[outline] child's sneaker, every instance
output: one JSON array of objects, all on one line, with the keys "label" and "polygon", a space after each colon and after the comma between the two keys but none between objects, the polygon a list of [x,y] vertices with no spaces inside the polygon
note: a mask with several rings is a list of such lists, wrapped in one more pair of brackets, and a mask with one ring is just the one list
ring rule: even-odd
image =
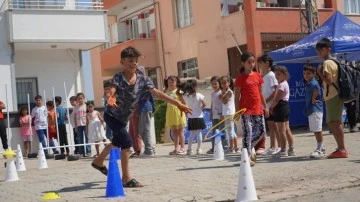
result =
[{"label": "child's sneaker", "polygon": [[233,148],[229,147],[225,152],[226,153],[232,153]]},{"label": "child's sneaker", "polygon": [[320,158],[324,157],[324,153],[322,151],[316,150],[310,154],[310,158]]},{"label": "child's sneaker", "polygon": [[295,150],[292,148],[290,148],[287,152],[288,156],[296,156]]},{"label": "child's sneaker", "polygon": [[169,152],[169,155],[176,155],[177,151],[177,150],[174,149],[173,151]]},{"label": "child's sneaker", "polygon": [[204,152],[200,149],[197,149],[197,150],[196,154],[199,155],[203,153]]},{"label": "child's sneaker", "polygon": [[272,155],[274,153],[276,149],[268,148],[268,149],[260,155],[265,156]]},{"label": "child's sneaker", "polygon": [[213,149],[210,149],[205,153],[209,154],[213,154],[214,153]]},{"label": "child's sneaker", "polygon": [[239,148],[235,148],[235,153],[241,153],[241,150]]},{"label": "child's sneaker", "polygon": [[337,150],[332,153],[328,155],[328,158],[348,158],[348,152],[347,150],[343,151],[340,151],[339,149],[335,149]]},{"label": "child's sneaker", "polygon": [[191,150],[187,150],[186,155],[193,155],[195,153]]},{"label": "child's sneaker", "polygon": [[276,157],[287,157],[288,156],[288,152],[286,151],[280,151],[278,152],[272,156]]}]

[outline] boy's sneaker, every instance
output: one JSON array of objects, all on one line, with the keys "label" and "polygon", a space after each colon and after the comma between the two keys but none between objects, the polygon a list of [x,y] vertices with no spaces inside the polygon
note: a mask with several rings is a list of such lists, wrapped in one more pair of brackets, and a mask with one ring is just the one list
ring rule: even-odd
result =
[{"label": "boy's sneaker", "polygon": [[191,150],[187,150],[186,155],[193,155],[195,153]]},{"label": "boy's sneaker", "polygon": [[209,154],[213,154],[214,153],[213,149],[210,149],[205,153]]},{"label": "boy's sneaker", "polygon": [[296,156],[295,150],[292,148],[290,148],[287,152],[288,156]]},{"label": "boy's sneaker", "polygon": [[317,150],[316,150],[310,154],[310,158],[320,158],[324,157],[324,152]]},{"label": "boy's sneaker", "polygon": [[199,155],[203,153],[204,152],[200,149],[197,149],[197,150],[196,154]]},{"label": "boy's sneaker", "polygon": [[343,151],[343,152],[338,149],[335,149],[337,150],[332,153],[328,155],[328,158],[348,158],[348,152],[347,150]]},{"label": "boy's sneaker", "polygon": [[235,153],[241,153],[241,150],[239,148],[235,148]]},{"label": "boy's sneaker", "polygon": [[226,151],[226,153],[232,153],[233,148],[229,147]]}]

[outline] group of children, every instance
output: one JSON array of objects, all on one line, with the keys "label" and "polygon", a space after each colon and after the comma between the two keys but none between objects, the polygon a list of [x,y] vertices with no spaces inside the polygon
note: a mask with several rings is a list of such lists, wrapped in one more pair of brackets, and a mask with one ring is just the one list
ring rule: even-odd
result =
[{"label": "group of children", "polygon": [[[244,52],[241,57],[242,67],[239,74],[234,83],[232,78],[228,76],[219,77],[214,75],[211,79],[211,84],[213,91],[211,94],[211,117],[213,125],[218,125],[215,129],[224,129],[225,133],[222,137],[222,143],[224,150],[230,153],[236,153],[240,151],[237,142],[237,136],[234,129],[234,121],[241,117],[242,131],[242,144],[248,151],[251,156],[251,163],[254,164],[255,158],[252,154],[252,148],[264,141],[266,132],[265,119],[269,127],[271,143],[270,148],[262,153],[270,155],[283,156],[295,156],[294,142],[289,125],[289,86],[287,82],[289,74],[285,67],[279,66],[273,69],[272,59],[266,54],[258,58],[261,75],[258,71],[255,64],[255,56],[249,52]],[[165,81],[166,93],[171,97],[178,100],[193,109],[192,114],[185,114],[181,112],[174,106],[170,104],[167,105],[166,120],[166,127],[170,128],[174,135],[175,149],[168,154],[173,155],[190,155],[194,154],[192,147],[194,137],[197,137],[197,146],[196,153],[201,154],[202,131],[205,127],[204,117],[202,110],[205,107],[204,96],[196,91],[197,87],[196,80],[188,80],[181,84],[180,79],[176,76],[169,76]],[[187,128],[190,132],[187,151],[184,146],[184,128],[186,125],[186,116],[187,118]],[[214,140],[212,140],[212,148],[206,153],[210,154],[214,152]],[[247,109],[241,116],[236,113],[241,109]],[[217,124],[224,119],[223,124]],[[278,143],[279,149],[275,144]]]},{"label": "group of children", "polygon": [[[70,120],[72,127],[73,125],[74,144],[95,143],[102,141],[106,142],[107,137],[105,135],[105,123],[100,113],[94,109],[94,101],[89,101],[85,102],[85,97],[83,93],[78,93],[77,95],[70,98],[70,104],[74,107],[69,119],[65,108],[61,106],[62,102],[62,98],[60,96],[56,96],[54,101],[46,101],[46,108],[43,104],[43,98],[39,95],[35,96],[35,101],[36,105],[32,110],[30,116],[27,107],[22,107],[19,112],[19,120],[21,128],[20,133],[24,142],[25,156],[27,156],[31,152],[32,130],[32,125],[33,125],[43,148],[47,147],[46,139],[48,134],[49,147],[54,147],[52,149],[54,154],[60,154],[59,150],[55,146],[54,140],[56,139],[59,146],[69,145],[67,137],[66,123]],[[91,146],[87,144],[85,151],[83,146],[75,146],[75,153],[78,154],[89,157],[91,156]],[[60,147],[61,154],[69,155],[69,147]],[[96,150],[97,156],[100,152],[99,149],[99,145],[95,145]],[[43,151],[47,154],[47,149]]]}]

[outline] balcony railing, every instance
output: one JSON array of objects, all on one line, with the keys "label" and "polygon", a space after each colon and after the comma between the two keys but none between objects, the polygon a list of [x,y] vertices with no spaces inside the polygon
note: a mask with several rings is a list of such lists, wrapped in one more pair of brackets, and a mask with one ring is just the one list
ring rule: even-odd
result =
[{"label": "balcony railing", "polygon": [[102,10],[103,8],[103,4],[102,0],[94,0],[96,1],[88,0],[4,0],[4,1],[0,8],[0,11],[4,11],[10,9],[22,9],[27,10],[25,9],[37,10],[41,9],[46,10]]}]

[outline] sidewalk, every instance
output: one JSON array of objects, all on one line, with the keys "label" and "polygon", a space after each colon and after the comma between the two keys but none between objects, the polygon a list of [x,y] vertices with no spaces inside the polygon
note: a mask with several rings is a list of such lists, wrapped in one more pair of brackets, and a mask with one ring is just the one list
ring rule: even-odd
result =
[{"label": "sidewalk", "polygon": [[[326,159],[314,160],[309,158],[308,154],[314,150],[316,143],[312,133],[303,133],[304,129],[298,129],[295,138],[296,157],[276,158],[260,158],[252,169],[258,196],[264,201],[358,201],[360,197],[359,189],[360,185],[360,133],[346,133],[345,138],[347,147],[351,156],[347,159]],[[239,164],[240,154],[227,155],[225,161],[213,161],[211,155],[180,156],[169,156],[168,152],[173,151],[173,145],[167,144],[157,145],[157,155],[153,157],[142,156],[129,160],[133,177],[146,186],[142,188],[125,188],[126,197],[121,199],[110,199],[114,201],[144,201],[155,202],[202,201],[232,201],[236,198],[239,170]],[[1,166],[0,173],[1,178],[0,187],[1,201],[40,201],[44,193],[54,191],[60,194],[61,199],[55,201],[105,201],[106,177],[90,166],[92,158],[71,162],[64,160],[47,160],[49,169],[37,170],[37,159],[25,159],[26,171],[18,173],[20,180],[15,182],[3,182],[5,169]],[[325,144],[327,153],[332,152],[336,146],[333,136],[325,133]],[[207,142],[203,144],[203,151],[209,149],[211,143]],[[4,159],[2,159],[0,165],[3,165]],[[241,146],[241,138],[238,142]]]}]

